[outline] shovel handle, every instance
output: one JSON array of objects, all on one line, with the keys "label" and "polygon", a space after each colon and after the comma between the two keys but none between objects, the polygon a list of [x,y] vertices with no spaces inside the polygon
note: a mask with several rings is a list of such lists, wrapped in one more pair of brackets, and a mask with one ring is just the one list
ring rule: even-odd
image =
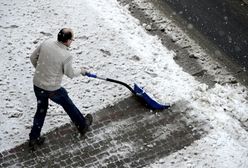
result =
[{"label": "shovel handle", "polygon": [[97,75],[96,74],[92,74],[87,72],[87,73],[84,74],[87,76],[93,78],[97,78]]},{"label": "shovel handle", "polygon": [[95,78],[111,82],[115,83],[120,84],[126,87],[135,95],[136,95],[135,91],[127,84],[121,81],[120,81],[113,79],[100,77],[95,74],[92,74],[87,72],[87,73],[84,74],[88,77]]},{"label": "shovel handle", "polygon": [[87,76],[93,78],[95,78],[103,80],[108,80],[106,78],[100,77],[95,74],[92,74],[87,72],[87,73],[84,74]]}]

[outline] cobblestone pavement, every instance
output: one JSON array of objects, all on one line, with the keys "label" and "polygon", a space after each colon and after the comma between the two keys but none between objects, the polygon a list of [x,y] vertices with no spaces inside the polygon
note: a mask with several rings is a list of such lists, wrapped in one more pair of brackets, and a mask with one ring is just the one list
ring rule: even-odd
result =
[{"label": "cobblestone pavement", "polygon": [[94,113],[94,122],[89,132],[84,137],[78,133],[73,124],[67,124],[53,131],[46,134],[46,142],[35,151],[31,152],[28,148],[27,142],[11,150],[0,153],[0,167],[88,167],[115,167],[119,168],[124,167],[144,167],[168,155],[189,145],[196,140],[200,138],[200,134],[193,131],[193,127],[186,124],[185,120],[181,113],[170,110],[166,110],[155,113],[146,108],[134,97],[130,97],[113,106],[106,108]]}]

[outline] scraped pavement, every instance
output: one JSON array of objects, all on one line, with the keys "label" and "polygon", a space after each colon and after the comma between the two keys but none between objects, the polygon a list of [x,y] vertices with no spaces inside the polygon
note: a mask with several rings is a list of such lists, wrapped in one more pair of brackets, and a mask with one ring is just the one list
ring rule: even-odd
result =
[{"label": "scraped pavement", "polygon": [[33,152],[29,151],[27,142],[10,150],[0,153],[0,167],[117,167],[145,167],[174,152],[188,146],[196,140],[201,138],[203,134],[196,131],[193,126],[187,122],[180,111],[174,110],[172,105],[171,109],[156,112],[148,109],[142,103],[138,101],[136,97],[129,97],[113,106],[111,106],[94,113],[94,122],[89,132],[84,137],[78,133],[73,124],[69,123],[46,134],[45,133],[46,140],[45,144]]}]

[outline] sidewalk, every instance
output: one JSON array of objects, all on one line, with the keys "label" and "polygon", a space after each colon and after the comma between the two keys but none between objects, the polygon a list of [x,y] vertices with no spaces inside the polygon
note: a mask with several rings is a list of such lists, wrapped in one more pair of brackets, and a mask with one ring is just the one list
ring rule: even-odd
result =
[{"label": "sidewalk", "polygon": [[118,168],[123,167],[144,167],[168,155],[189,145],[201,136],[197,132],[192,131],[192,127],[186,125],[180,112],[174,112],[167,110],[155,113],[146,108],[134,97],[129,97],[112,107],[108,107],[93,114],[94,116],[94,122],[90,131],[83,137],[80,135],[72,124],[67,124],[45,135],[47,139],[44,145],[34,152],[30,152],[27,143],[5,152],[0,153],[0,167],[83,167],[114,167]]}]

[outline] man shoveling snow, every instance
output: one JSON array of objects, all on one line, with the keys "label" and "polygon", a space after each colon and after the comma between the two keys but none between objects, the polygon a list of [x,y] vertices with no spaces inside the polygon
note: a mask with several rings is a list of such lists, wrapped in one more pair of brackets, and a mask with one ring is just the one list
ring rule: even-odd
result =
[{"label": "man shoveling snow", "polygon": [[40,134],[46,115],[49,103],[49,99],[58,104],[62,106],[78,129],[81,134],[85,134],[89,127],[92,123],[93,118],[91,114],[88,114],[84,117],[77,107],[74,104],[70,98],[65,88],[61,87],[61,84],[63,75],[73,78],[81,75],[85,75],[86,71],[84,68],[76,69],[72,69],[72,57],[67,49],[71,44],[73,40],[74,35],[72,30],[68,28],[65,28],[60,30],[57,37],[57,41],[51,39],[47,40],[37,47],[30,57],[32,63],[35,68],[35,72],[33,80],[34,86],[34,90],[37,100],[37,110],[34,117],[33,124],[31,131],[29,135],[29,145],[31,149],[35,149],[36,146],[44,143],[45,138],[40,136]]}]

